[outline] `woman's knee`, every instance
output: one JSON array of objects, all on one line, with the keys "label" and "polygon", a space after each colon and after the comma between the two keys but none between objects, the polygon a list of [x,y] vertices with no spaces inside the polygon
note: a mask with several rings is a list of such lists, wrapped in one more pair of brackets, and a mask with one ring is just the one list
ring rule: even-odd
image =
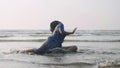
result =
[{"label": "woman's knee", "polygon": [[72,46],[68,49],[71,51],[77,51],[78,47],[77,49],[77,46]]}]

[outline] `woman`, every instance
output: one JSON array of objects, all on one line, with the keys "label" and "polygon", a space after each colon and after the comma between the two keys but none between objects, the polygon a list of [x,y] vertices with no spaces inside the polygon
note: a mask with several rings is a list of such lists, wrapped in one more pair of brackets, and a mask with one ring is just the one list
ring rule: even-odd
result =
[{"label": "woman", "polygon": [[77,51],[77,47],[75,46],[62,47],[62,42],[63,44],[64,39],[67,35],[74,34],[74,32],[75,32],[77,28],[75,28],[72,32],[68,32],[64,31],[64,25],[59,21],[54,21],[52,22],[51,22],[50,26],[50,30],[52,33],[52,35],[47,38],[49,39],[46,39],[46,40],[42,45],[40,48],[36,49],[31,49],[20,51],[16,51],[19,53],[33,53],[42,55],[46,53],[50,53],[53,49],[57,48],[61,48],[66,50],[69,51],[73,51],[71,52],[76,51]]}]

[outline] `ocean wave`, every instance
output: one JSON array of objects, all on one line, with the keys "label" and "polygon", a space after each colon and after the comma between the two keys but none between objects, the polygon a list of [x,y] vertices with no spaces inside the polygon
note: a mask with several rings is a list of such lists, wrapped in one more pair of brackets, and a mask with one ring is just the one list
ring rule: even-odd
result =
[{"label": "ocean wave", "polygon": [[87,62],[70,62],[66,63],[62,62],[63,63],[51,62],[40,62],[27,60],[16,59],[14,58],[15,59],[11,58],[4,58],[0,59],[0,61],[8,61],[17,62],[26,63],[33,64],[46,65],[51,65],[58,66],[62,66],[75,65],[94,65],[96,63],[92,63],[85,61]]},{"label": "ocean wave", "polygon": [[[0,39],[0,42],[42,42],[46,40],[47,39]],[[70,40],[63,40],[66,42],[120,42],[120,40],[72,40],[68,39]]]},{"label": "ocean wave", "polygon": [[98,68],[120,68],[120,63],[112,62],[106,62],[104,63],[100,63],[98,64]]},{"label": "ocean wave", "polygon": [[102,39],[104,40],[64,40],[67,42],[120,42],[120,40],[106,40]]},{"label": "ocean wave", "polygon": [[[108,62],[110,63],[102,63],[96,64],[98,63],[94,64],[85,62],[80,62],[66,63],[51,63],[53,62],[49,63],[42,63],[38,62],[24,61],[19,60],[7,59],[1,59],[3,60],[0,59],[1,62],[9,62],[11,64],[12,63],[16,63],[14,64],[20,63],[26,65],[27,64],[31,65],[32,64],[39,65],[40,67],[40,68],[44,67],[47,68],[57,68],[55,67],[60,68],[120,68],[120,64],[118,63]],[[7,67],[7,66],[6,65],[6,67]],[[49,66],[50,66],[51,67],[49,67]],[[36,67],[35,66],[35,68],[36,68]]]},{"label": "ocean wave", "polygon": [[[90,68],[94,67],[93,68],[120,68],[120,63],[118,63],[115,61],[114,62],[101,62],[101,63],[96,62],[96,63],[91,63],[92,62],[84,61],[84,62],[81,61],[81,62],[67,62],[65,63],[65,62],[60,63],[60,62],[38,62],[39,61],[21,60],[21,59],[15,59],[15,58],[13,59],[13,58],[2,58],[2,59],[0,59],[0,63],[1,61],[4,62],[4,61],[7,62],[10,61],[12,64],[14,61],[15,63],[22,63],[22,64],[36,64],[36,65],[52,66],[52,67],[66,67],[67,66],[67,67],[73,66],[74,67],[75,66],[76,67],[76,66],[79,66],[80,67],[80,66],[86,66],[87,67],[88,66],[89,67],[90,66]],[[93,66],[91,67],[91,66]],[[51,68],[51,67],[50,68]],[[82,68],[83,68],[83,67]]]},{"label": "ocean wave", "polygon": [[84,65],[82,64],[87,65],[94,65],[94,63],[82,62],[72,62],[70,63],[41,63],[44,65],[53,65],[58,66],[62,66],[75,65]]},{"label": "ocean wave", "polygon": [[120,51],[118,50],[113,50],[115,51],[111,50],[97,50],[85,49],[79,49],[79,51],[77,53],[90,54],[103,54],[101,55],[105,54],[106,55],[111,55],[109,54],[114,55],[120,54]]},{"label": "ocean wave", "polygon": [[34,39],[36,40],[32,39],[28,40],[29,39],[23,40],[14,40],[10,39],[12,40],[0,40],[0,42],[42,42],[46,40],[44,39],[39,39],[41,40]]},{"label": "ocean wave", "polygon": [[[36,37],[41,36],[48,36],[52,33],[48,30],[0,30],[0,36],[3,37],[5,37],[2,35],[11,36],[12,35],[14,37],[19,37],[20,36],[25,37],[28,36],[26,37],[30,36],[34,37],[38,36]],[[75,32],[76,33],[70,36],[120,36],[120,30],[78,30]]]},{"label": "ocean wave", "polygon": [[0,35],[0,38],[4,38],[13,37],[13,35]]}]

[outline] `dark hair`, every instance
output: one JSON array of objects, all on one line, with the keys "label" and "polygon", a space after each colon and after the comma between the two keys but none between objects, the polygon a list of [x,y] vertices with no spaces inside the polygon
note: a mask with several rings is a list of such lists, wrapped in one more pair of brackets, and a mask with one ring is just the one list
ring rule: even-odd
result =
[{"label": "dark hair", "polygon": [[61,22],[59,21],[54,21],[50,23],[50,28],[54,30],[56,26]]}]

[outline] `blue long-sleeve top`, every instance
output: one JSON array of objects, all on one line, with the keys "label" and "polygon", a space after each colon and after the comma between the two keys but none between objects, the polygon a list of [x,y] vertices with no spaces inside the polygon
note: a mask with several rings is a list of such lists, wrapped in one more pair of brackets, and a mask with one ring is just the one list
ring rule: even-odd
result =
[{"label": "blue long-sleeve top", "polygon": [[38,54],[42,54],[47,53],[52,49],[58,47],[62,48],[60,47],[62,47],[62,42],[63,44],[64,39],[66,36],[66,32],[64,30],[64,25],[61,23],[59,23],[55,28],[51,36],[49,36],[47,40],[43,43],[41,47],[35,50],[35,53]]}]

